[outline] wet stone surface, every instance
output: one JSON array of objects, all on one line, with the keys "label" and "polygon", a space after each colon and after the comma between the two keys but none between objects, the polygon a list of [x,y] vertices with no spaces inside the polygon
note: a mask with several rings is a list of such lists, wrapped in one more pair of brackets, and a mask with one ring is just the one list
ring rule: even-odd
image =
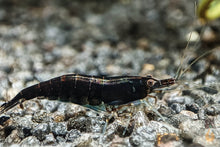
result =
[{"label": "wet stone surface", "polygon": [[45,139],[47,134],[49,134],[50,130],[49,125],[46,123],[39,123],[41,124],[37,124],[36,127],[35,125],[32,131],[32,134],[35,136],[41,141]]},{"label": "wet stone surface", "polygon": [[67,132],[69,133],[66,134],[66,138],[65,138],[67,142],[73,142],[74,141],[81,136],[80,134],[82,133],[80,131],[76,129],[73,129]]},{"label": "wet stone surface", "polygon": [[34,136],[31,136],[27,137],[20,142],[19,145],[22,145],[20,146],[24,145],[33,146],[41,144],[40,143],[40,141]]},{"label": "wet stone surface", "polygon": [[53,134],[51,133],[47,135],[46,135],[44,140],[43,141],[43,145],[56,145],[57,143],[56,139],[55,139]]},{"label": "wet stone surface", "polygon": [[[181,62],[181,53],[186,45],[190,31],[197,35],[203,29],[194,17],[194,2],[189,0],[182,0],[174,2],[169,0],[157,1],[150,0],[128,1],[104,1],[100,3],[87,1],[51,1],[47,0],[41,1],[10,1],[0,1],[0,105],[10,100],[23,89],[48,79],[70,73],[104,76],[145,76],[151,73],[155,78],[162,79],[174,77]],[[119,110],[111,113],[93,110],[68,102],[62,102],[57,99],[53,100],[43,99],[38,92],[39,97],[29,100],[17,105],[0,116],[0,146],[12,145],[17,146],[96,146],[159,146],[220,146],[220,58],[219,42],[209,36],[219,36],[219,21],[209,23],[200,42],[195,42],[196,39],[192,37],[188,47],[184,52],[185,56],[182,65],[185,69],[197,56],[216,47],[214,52],[208,55],[197,62],[180,78],[174,86],[165,89],[161,92],[150,94],[157,97],[156,105],[149,96],[146,100],[150,103],[145,105],[135,102],[131,105],[125,105]],[[74,97],[68,97],[68,101],[72,101]]]},{"label": "wet stone surface", "polygon": [[58,123],[51,123],[49,124],[50,128],[50,132],[52,132],[54,136],[60,136],[65,137],[66,133],[67,135],[67,130],[66,123],[65,122],[62,122]]}]

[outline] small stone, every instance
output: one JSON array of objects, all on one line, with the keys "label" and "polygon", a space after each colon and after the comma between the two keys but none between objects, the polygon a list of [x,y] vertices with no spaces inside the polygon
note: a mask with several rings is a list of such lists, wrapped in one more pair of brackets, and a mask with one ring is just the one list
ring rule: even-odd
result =
[{"label": "small stone", "polygon": [[38,111],[40,110],[40,108],[39,101],[37,100],[31,100],[29,101],[25,101],[27,102],[23,103],[24,108],[25,112],[24,110],[25,115],[32,115]]},{"label": "small stone", "polygon": [[180,113],[183,109],[184,111],[184,106],[178,103],[173,103],[173,105],[172,103],[170,107],[174,112],[175,110],[176,114]]},{"label": "small stone", "polygon": [[205,86],[200,88],[198,88],[210,94],[217,94],[218,92],[219,91],[214,88]]},{"label": "small stone", "polygon": [[190,103],[192,104],[186,104],[186,110],[193,111],[191,112],[198,113],[199,111],[199,105],[195,103]]},{"label": "small stone", "polygon": [[120,137],[117,135],[116,134],[110,145],[111,146],[115,146],[115,144],[123,144],[125,146],[129,146],[129,142],[125,139]]},{"label": "small stone", "polygon": [[214,104],[216,103],[220,103],[220,92],[214,95],[213,96],[212,100]]},{"label": "small stone", "polygon": [[203,35],[202,36],[202,40],[206,42],[212,42],[216,40],[217,38],[217,34],[215,34],[215,32],[209,27],[207,27],[204,31]]},{"label": "small stone", "polygon": [[[63,122],[65,120],[65,116],[63,115],[58,115],[60,114],[56,115],[53,117],[53,120],[56,122]],[[53,112],[53,114],[54,114],[54,113]]]},{"label": "small stone", "polygon": [[41,104],[42,104],[44,109],[48,112],[55,112],[57,109],[60,103],[59,101],[44,100],[41,100]]},{"label": "small stone", "polygon": [[201,109],[198,113],[198,119],[201,120],[205,120],[206,116],[206,113],[204,109]]},{"label": "small stone", "polygon": [[49,124],[50,128],[50,130],[54,135],[55,136],[61,136],[65,137],[67,133],[67,127],[66,123],[62,122],[58,123],[51,123]]},{"label": "small stone", "polygon": [[68,121],[68,122],[67,126],[68,130],[75,129],[77,129],[81,131],[82,132],[91,132],[91,119],[87,117],[83,116],[80,116],[76,118],[70,118]]},{"label": "small stone", "polygon": [[199,105],[201,107],[207,104],[211,99],[211,97],[205,92],[201,90],[184,90],[182,91],[183,95],[185,95],[189,96],[193,98],[195,103]]},{"label": "small stone", "polygon": [[31,136],[27,137],[21,141],[22,142],[18,145],[23,146],[35,146],[40,145],[40,141],[34,136]]},{"label": "small stone", "polygon": [[71,130],[67,133],[66,138],[65,138],[67,142],[73,142],[74,141],[81,136],[81,135],[80,131],[76,129],[73,129]]},{"label": "small stone", "polygon": [[199,118],[198,117],[197,114],[194,113],[190,111],[184,110],[183,109],[180,113],[190,118],[191,119],[195,120]]},{"label": "small stone", "polygon": [[101,133],[103,130],[104,126],[106,122],[107,121],[105,121],[100,117],[97,116],[97,117],[92,118],[91,121],[91,132],[94,133]]},{"label": "small stone", "polygon": [[188,118],[189,120],[189,117],[180,113],[178,114],[173,115],[169,118],[171,119],[168,119],[169,124],[170,124],[175,127],[178,128],[180,123],[187,120]]},{"label": "small stone", "polygon": [[153,147],[154,145],[154,140],[156,140],[156,130],[153,129],[149,127],[144,126],[142,127],[136,128],[138,129],[134,131],[129,138],[129,141],[131,145],[136,146],[151,146]]},{"label": "small stone", "polygon": [[99,145],[98,141],[95,141],[92,136],[94,135],[90,133],[84,133],[86,134],[81,134],[83,135],[79,137],[73,144],[76,146],[90,147],[91,145],[91,147],[95,146],[99,146]]},{"label": "small stone", "polygon": [[179,127],[181,132],[181,136],[185,139],[191,139],[191,140],[196,137],[199,136],[205,135],[204,134],[205,129],[205,125],[204,121],[200,120],[194,120],[196,121],[189,119],[185,121],[180,124]]},{"label": "small stone", "polygon": [[137,46],[142,49],[145,50],[147,50],[149,47],[149,42],[146,38],[142,38],[137,41]]},{"label": "small stone", "polygon": [[32,135],[31,130],[32,130],[32,126],[35,124],[31,121],[31,117],[33,116],[27,115],[23,116],[25,117],[14,117],[13,120],[15,123],[14,123],[16,127],[18,130],[18,134],[21,139],[22,137],[22,139]]},{"label": "small stone", "polygon": [[147,64],[147,63],[143,65],[141,73],[142,72],[143,73],[147,73],[151,72],[155,70],[155,66],[152,64]]},{"label": "small stone", "polygon": [[214,124],[216,128],[220,128],[220,115],[218,115],[214,117]]},{"label": "small stone", "polygon": [[44,141],[43,139],[43,144],[46,145],[56,145],[57,144],[56,139],[55,139],[53,134],[51,133],[47,135],[46,134]]},{"label": "small stone", "polygon": [[60,136],[57,136],[56,139],[58,143],[62,143],[66,142],[66,139]]},{"label": "small stone", "polygon": [[120,66],[109,64],[111,65],[109,65],[106,67],[107,73],[111,74],[109,75],[114,75],[120,73],[121,69]]},{"label": "small stone", "polygon": [[41,111],[37,111],[37,112],[33,114],[32,119],[33,122],[40,123],[44,123],[51,122],[51,118],[52,119],[45,110],[39,110]]},{"label": "small stone", "polygon": [[117,49],[121,51],[126,50],[130,49],[129,48],[129,47],[126,43],[122,42],[119,42],[117,45]]},{"label": "small stone", "polygon": [[220,104],[214,104],[212,105],[207,107],[205,110],[208,115],[210,115],[214,116],[220,114]]},{"label": "small stone", "polygon": [[[68,106],[69,109],[68,105],[72,105],[71,104],[62,102],[58,105],[57,112],[60,114],[64,114],[64,113]],[[56,112],[55,111],[55,113],[56,113]]]},{"label": "small stone", "polygon": [[179,130],[173,126],[165,122],[150,121],[148,125],[146,126],[151,128],[157,131],[155,132],[158,134],[163,134],[168,133],[168,134],[170,133],[179,134]]},{"label": "small stone", "polygon": [[65,119],[68,120],[70,118],[81,115],[85,115],[86,111],[87,110],[83,107],[78,105],[71,104],[67,104],[65,111]]},{"label": "small stone", "polygon": [[175,97],[170,97],[167,101],[169,105],[175,103],[184,104],[185,102],[186,97],[184,96],[173,96]]},{"label": "small stone", "polygon": [[46,136],[50,131],[49,125],[46,123],[40,123],[42,124],[38,124],[32,128],[34,129],[30,131],[32,132],[32,134],[37,137],[40,141],[44,140],[46,137]]},{"label": "small stone", "polygon": [[4,147],[6,145],[10,145],[20,143],[21,140],[18,135],[18,130],[13,130],[9,136],[7,136],[7,137],[4,141]]},{"label": "small stone", "polygon": [[5,122],[9,119],[11,118],[7,116],[1,116],[0,119],[0,125],[2,125],[3,126]]},{"label": "small stone", "polygon": [[189,40],[191,42],[195,42],[200,38],[200,34],[198,32],[194,31],[191,32],[186,35],[186,40]]}]

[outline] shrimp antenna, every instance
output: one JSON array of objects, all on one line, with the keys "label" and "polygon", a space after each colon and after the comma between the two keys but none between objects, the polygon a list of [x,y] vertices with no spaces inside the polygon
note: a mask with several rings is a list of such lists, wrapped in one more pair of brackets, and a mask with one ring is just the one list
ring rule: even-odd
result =
[{"label": "shrimp antenna", "polygon": [[178,78],[181,78],[184,73],[187,72],[187,69],[188,71],[190,67],[199,60],[203,57],[212,52],[217,48],[214,48],[214,49],[207,51],[198,57],[194,60],[193,61],[187,68],[182,71]]},{"label": "shrimp antenna", "polygon": [[186,49],[188,48],[189,44],[192,34],[192,32],[190,32],[190,35],[188,39],[187,44],[183,52],[183,56],[182,54],[181,58],[180,62],[181,61],[176,73],[175,79],[178,80],[182,72],[183,58],[184,60],[185,55],[186,54],[184,54]]},{"label": "shrimp antenna", "polygon": [[[210,50],[204,53],[198,57],[194,60],[193,61],[193,62],[184,69],[183,70],[182,64],[183,66],[183,60],[185,56],[185,54],[184,54],[186,49],[188,48],[189,44],[190,41],[192,36],[192,32],[190,32],[190,35],[188,39],[187,44],[183,52],[183,55],[182,55],[180,64],[177,70],[176,75],[175,77],[176,81],[183,76],[183,74],[187,72],[193,64],[194,64],[203,57],[212,52],[214,52],[212,51],[216,49],[214,49]],[[199,40],[201,40],[201,37],[204,33],[206,26],[206,24],[202,29],[198,39],[194,45],[193,48],[197,48],[195,47],[198,46]],[[195,12],[196,10],[196,5],[197,5],[195,2]]]},{"label": "shrimp antenna", "polygon": [[[188,49],[189,45],[192,35],[192,31],[191,30],[189,37],[187,41],[186,47],[184,48],[181,58],[180,62],[181,61],[177,70],[175,77],[176,81],[177,81],[182,74],[182,72],[183,68],[182,68],[184,57],[185,59],[185,51]],[[197,6],[196,1],[195,3],[194,7],[195,5],[195,10],[194,14],[196,14],[196,10]],[[195,45],[196,47],[196,44]]]}]

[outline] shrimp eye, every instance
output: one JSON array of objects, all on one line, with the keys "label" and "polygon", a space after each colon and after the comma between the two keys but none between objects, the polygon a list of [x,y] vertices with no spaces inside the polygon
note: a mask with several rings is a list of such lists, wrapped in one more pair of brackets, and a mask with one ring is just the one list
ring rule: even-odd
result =
[{"label": "shrimp eye", "polygon": [[151,79],[150,78],[147,82],[147,86],[152,87],[155,83],[155,81]]}]

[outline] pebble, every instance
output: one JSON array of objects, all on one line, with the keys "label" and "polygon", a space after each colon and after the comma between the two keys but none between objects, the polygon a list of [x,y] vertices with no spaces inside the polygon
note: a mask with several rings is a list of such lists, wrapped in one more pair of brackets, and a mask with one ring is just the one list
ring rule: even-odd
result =
[{"label": "pebble", "polygon": [[68,132],[65,139],[66,139],[67,142],[73,142],[74,141],[81,136],[81,132],[79,130],[75,129],[72,129],[69,131]]},{"label": "pebble", "polygon": [[170,107],[172,110],[173,108],[173,112],[174,110],[176,114],[180,113],[181,111],[185,109],[184,105],[178,104],[180,103],[172,103]]},{"label": "pebble", "polygon": [[32,136],[30,136],[25,138],[20,142],[20,144],[18,145],[23,146],[36,146],[40,144],[40,141],[36,138],[38,137]]},{"label": "pebble", "polygon": [[171,125],[178,128],[181,122],[183,122],[187,120],[188,118],[189,120],[189,116],[179,113],[179,114],[172,115],[167,121],[170,123],[168,124],[172,124]]},{"label": "pebble", "polygon": [[84,107],[77,105],[71,104],[67,104],[65,111],[64,109],[65,113],[65,119],[68,120],[70,118],[74,117],[78,115],[78,116],[83,115],[85,115],[86,111]]},{"label": "pebble", "polygon": [[46,123],[39,123],[41,124],[37,124],[36,127],[35,125],[31,131],[32,134],[37,137],[40,141],[45,140],[47,134],[49,134],[50,130],[50,128],[48,124]]},{"label": "pebble", "polygon": [[214,124],[216,128],[220,128],[220,115],[218,115],[214,117]]},{"label": "pebble", "polygon": [[142,38],[137,41],[137,46],[142,49],[145,50],[147,50],[149,47],[149,42],[146,38]]},{"label": "pebble", "polygon": [[195,120],[187,119],[186,121],[182,122],[179,126],[181,134],[181,135],[184,139],[188,139],[192,140],[196,137],[199,136],[203,136],[205,133],[205,125],[204,121],[200,120]]},{"label": "pebble", "polygon": [[154,142],[156,139],[156,130],[153,129],[149,127],[143,126],[144,127],[140,127],[131,134],[131,137],[129,137],[129,141],[132,146],[151,146],[153,147],[155,142]]},{"label": "pebble", "polygon": [[190,103],[192,104],[186,104],[186,110],[193,111],[191,112],[198,113],[199,111],[199,105],[195,103]]},{"label": "pebble", "polygon": [[59,144],[61,143],[65,143],[66,141],[66,139],[60,136],[58,136],[57,135],[56,140]]},{"label": "pebble", "polygon": [[67,126],[68,130],[75,129],[77,129],[81,132],[89,132],[93,131],[91,129],[91,119],[87,117],[83,116],[80,116],[76,118],[70,118],[68,121]]},{"label": "pebble", "polygon": [[211,115],[214,116],[220,114],[220,104],[214,104],[210,106],[209,105],[206,109],[205,108],[207,115]]},{"label": "pebble", "polygon": [[201,120],[205,120],[206,116],[207,118],[206,113],[204,109],[201,109],[198,113],[198,118]]},{"label": "pebble", "polygon": [[185,104],[189,104],[193,102],[194,101],[191,97],[187,96],[174,96],[176,95],[172,96],[168,99],[167,98],[168,105],[170,105],[174,103]]},{"label": "pebble", "polygon": [[55,101],[51,100],[52,101],[45,100],[41,100],[41,105],[42,103],[43,109],[44,109],[48,112],[54,113],[53,112],[57,111],[57,109],[60,103],[59,101]]},{"label": "pebble", "polygon": [[59,123],[51,123],[49,124],[50,130],[50,132],[52,132],[54,136],[60,136],[65,137],[65,136],[67,133],[67,126],[65,122],[61,122]]},{"label": "pebble", "polygon": [[193,120],[197,120],[198,118],[197,114],[193,113],[192,111],[182,110],[180,113],[188,117]]},{"label": "pebble", "polygon": [[31,131],[33,127],[34,124],[31,120],[32,117],[29,115],[24,116],[26,117],[17,117],[13,118],[14,122],[12,125],[14,125],[18,130],[18,136],[23,139],[27,137],[32,135]]},{"label": "pebble", "polygon": [[48,133],[50,134],[45,135],[45,139],[43,141],[43,145],[56,145],[57,144],[56,139],[55,139],[53,134],[52,133]]},{"label": "pebble", "polygon": [[18,130],[13,130],[10,135],[5,138],[4,142],[4,146],[12,145],[13,144],[17,144],[21,142],[21,140],[18,135]]},{"label": "pebble", "polygon": [[41,111],[36,111],[33,115],[32,117],[32,121],[38,123],[45,123],[53,121],[52,120],[52,118],[48,115],[47,111],[43,110],[39,110]]},{"label": "pebble", "polygon": [[209,94],[217,94],[218,92],[219,91],[214,88],[210,87],[200,87],[202,88],[198,88],[204,91]]},{"label": "pebble", "polygon": [[2,125],[3,126],[6,121],[10,119],[10,117],[8,116],[1,116],[0,119],[0,125]]}]

